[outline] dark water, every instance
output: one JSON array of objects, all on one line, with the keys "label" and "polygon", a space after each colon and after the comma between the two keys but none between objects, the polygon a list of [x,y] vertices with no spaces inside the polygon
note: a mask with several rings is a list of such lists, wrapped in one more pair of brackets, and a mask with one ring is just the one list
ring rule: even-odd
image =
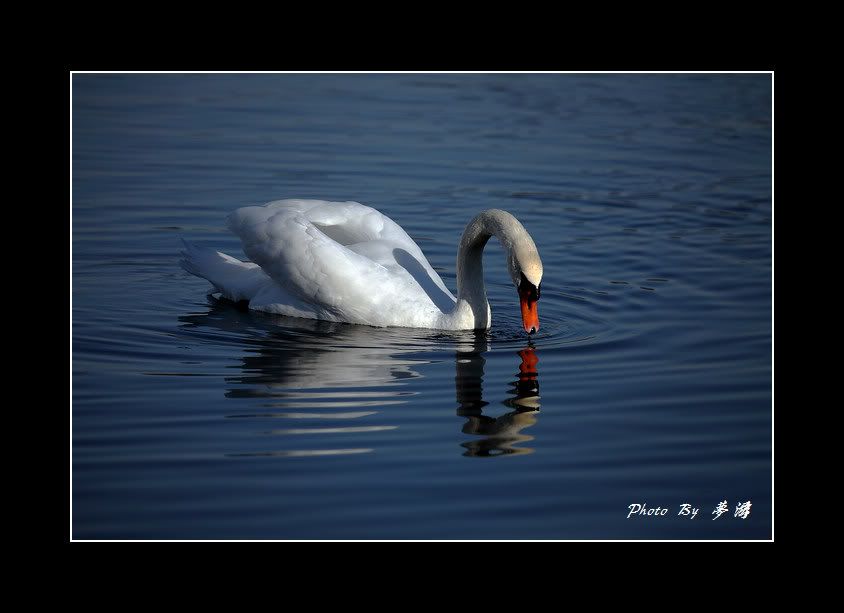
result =
[{"label": "dark water", "polygon": [[[75,539],[125,538],[392,539],[771,538],[772,334],[771,76],[765,75],[399,75],[77,75],[73,77],[73,270],[72,534]],[[224,217],[237,207],[291,197],[358,201],[380,209],[408,230],[453,290],[455,249],[464,224],[480,209],[495,207],[512,211],[533,235],[544,261],[539,334],[527,343],[499,245],[491,241],[484,260],[494,322],[490,333],[451,333],[326,324],[254,314],[206,297],[207,284],[177,266],[180,236],[243,258],[237,239],[224,229]],[[626,518],[633,503],[670,509],[666,516]],[[695,520],[676,515],[684,502],[701,510]],[[737,503],[751,500],[747,519],[734,516]],[[731,510],[714,521],[712,511],[726,499]]]}]

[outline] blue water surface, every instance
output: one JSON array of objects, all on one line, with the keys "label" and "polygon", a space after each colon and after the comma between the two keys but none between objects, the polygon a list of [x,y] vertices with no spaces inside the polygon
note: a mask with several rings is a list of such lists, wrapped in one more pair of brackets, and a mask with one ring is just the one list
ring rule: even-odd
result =
[{"label": "blue water surface", "polygon": [[[72,537],[86,539],[767,539],[772,537],[772,139],[770,74],[74,74],[72,83]],[[528,340],[520,324],[518,300],[495,240],[486,249],[485,272],[494,320],[490,332],[447,332],[376,328],[267,316],[206,296],[209,285],[178,267],[180,237],[244,258],[238,240],[225,229],[225,215],[237,208],[283,198],[354,200],[377,208],[406,228],[453,291],[457,242],[468,219],[483,208],[504,208],[518,217],[535,239],[544,262],[539,333]],[[668,509],[667,515],[627,515],[633,503]],[[683,503],[700,510],[695,519],[678,514]],[[735,507],[751,500],[750,515],[735,517]],[[716,518],[712,511],[724,500],[730,511]]]}]

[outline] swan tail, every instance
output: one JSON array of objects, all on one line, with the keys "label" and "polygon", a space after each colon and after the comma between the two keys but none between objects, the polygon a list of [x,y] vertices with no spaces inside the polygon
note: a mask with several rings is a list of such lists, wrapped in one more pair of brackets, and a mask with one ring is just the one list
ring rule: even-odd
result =
[{"label": "swan tail", "polygon": [[191,274],[207,280],[226,298],[233,301],[251,300],[269,279],[257,264],[241,261],[218,251],[191,243],[182,239],[185,248],[181,251],[182,258],[179,263],[185,271]]}]

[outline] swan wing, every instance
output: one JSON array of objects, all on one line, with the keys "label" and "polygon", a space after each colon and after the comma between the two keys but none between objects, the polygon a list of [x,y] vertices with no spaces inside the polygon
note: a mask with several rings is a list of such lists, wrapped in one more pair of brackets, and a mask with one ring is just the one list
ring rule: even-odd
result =
[{"label": "swan wing", "polygon": [[281,200],[265,205],[238,209],[228,219],[229,228],[241,239],[245,254],[286,292],[313,306],[317,318],[375,325],[418,325],[442,312],[418,277],[451,296],[418,247],[400,226],[376,210],[355,202],[338,203],[312,200]]}]

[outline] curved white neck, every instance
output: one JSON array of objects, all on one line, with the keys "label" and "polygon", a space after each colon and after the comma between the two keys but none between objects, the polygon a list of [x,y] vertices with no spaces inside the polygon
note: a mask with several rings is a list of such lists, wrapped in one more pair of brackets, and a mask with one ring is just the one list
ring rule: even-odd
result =
[{"label": "curved white neck", "polygon": [[491,313],[485,288],[482,259],[483,249],[491,236],[496,236],[506,253],[508,272],[515,270],[516,252],[521,245],[536,249],[532,239],[522,225],[511,214],[501,210],[490,209],[481,212],[469,222],[464,231],[458,249],[456,266],[457,276],[457,302],[451,315],[465,321],[471,320],[471,328],[488,328],[491,324]]}]

